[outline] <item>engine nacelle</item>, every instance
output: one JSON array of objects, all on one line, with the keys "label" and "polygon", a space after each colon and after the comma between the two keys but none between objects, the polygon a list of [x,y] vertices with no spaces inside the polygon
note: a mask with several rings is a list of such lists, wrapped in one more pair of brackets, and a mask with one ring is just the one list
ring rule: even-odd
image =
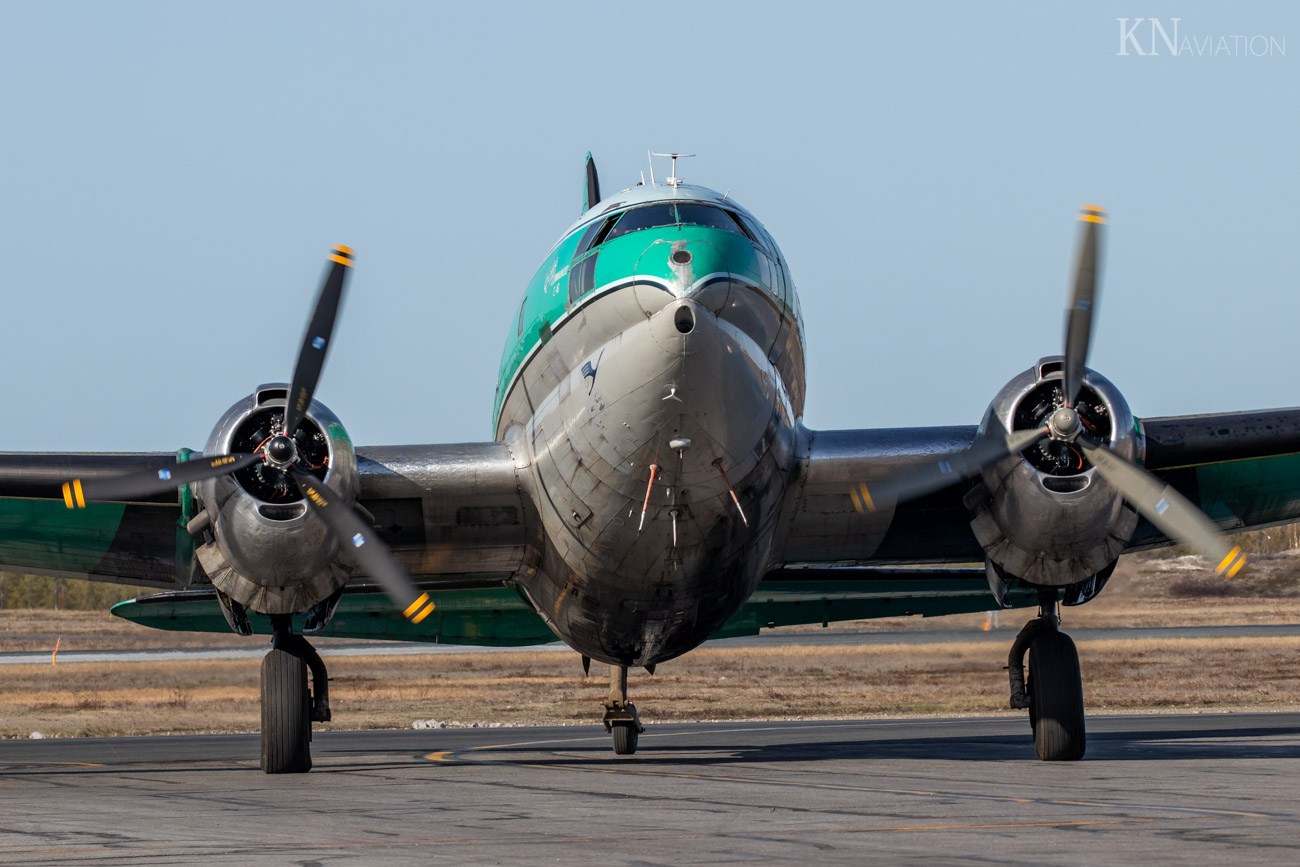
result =
[{"label": "engine nacelle", "polygon": [[[1136,528],[1138,514],[1124,502],[1120,493],[1089,465],[1079,444],[1045,439],[1021,453],[1011,455],[982,471],[982,484],[971,491],[966,503],[975,512],[971,526],[987,556],[1003,577],[1012,576],[1030,584],[1053,587],[1077,585],[1108,573]],[[1049,356],[1010,382],[997,394],[980,426],[980,432],[1026,430],[1045,426],[1048,415],[1063,404],[1063,359]],[[1075,407],[1089,437],[1107,444],[1117,455],[1133,461],[1141,449],[1130,408],[1116,387],[1104,377],[1088,369]]]},{"label": "engine nacelle", "polygon": [[[215,587],[235,602],[266,614],[287,614],[305,611],[343,587],[352,569],[340,556],[340,544],[321,519],[311,512],[296,486],[270,464],[261,464],[196,484],[198,504],[210,521],[211,540],[197,548],[198,559]],[[325,405],[313,400],[294,439],[302,464],[350,504],[355,501],[361,487],[354,448],[339,419]],[[272,425],[283,423],[288,385],[268,383],[234,405],[222,417],[207,440],[204,454],[253,453],[271,436]]]}]

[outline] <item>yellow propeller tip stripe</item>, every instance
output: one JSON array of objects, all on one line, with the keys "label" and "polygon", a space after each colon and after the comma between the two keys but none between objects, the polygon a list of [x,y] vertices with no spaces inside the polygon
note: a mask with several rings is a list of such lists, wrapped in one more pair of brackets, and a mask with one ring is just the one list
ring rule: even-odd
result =
[{"label": "yellow propeller tip stripe", "polygon": [[1216,574],[1224,572],[1242,552],[1239,546],[1234,546],[1215,568]]},{"label": "yellow propeller tip stripe", "polygon": [[1084,211],[1089,211],[1104,215],[1106,213],[1106,209],[1100,206],[1086,204],[1080,209]]},{"label": "yellow propeller tip stripe", "polygon": [[418,624],[424,620],[435,609],[435,605],[432,601],[427,606],[416,615],[410,619],[413,624]]},{"label": "yellow propeller tip stripe", "polygon": [[353,249],[351,247],[344,245],[335,245],[334,250],[342,254],[350,256],[353,252]]},{"label": "yellow propeller tip stripe", "polygon": [[402,614],[409,619],[427,603],[429,602],[429,597],[427,593],[424,593],[408,606]]},{"label": "yellow propeller tip stripe", "polygon": [[1081,221],[1102,224],[1106,224],[1107,220],[1104,216],[1100,216],[1092,214],[1081,213],[1078,219]]},{"label": "yellow propeller tip stripe", "polygon": [[1232,579],[1246,563],[1246,557],[1242,556],[1233,567],[1227,571],[1226,579]]},{"label": "yellow propeller tip stripe", "polygon": [[62,486],[62,491],[65,504],[68,509],[74,509],[75,505],[73,499],[70,483],[64,483]]},{"label": "yellow propeller tip stripe", "polygon": [[850,489],[850,494],[855,510],[859,513],[866,513],[860,497],[856,489]]},{"label": "yellow propeller tip stripe", "polygon": [[876,511],[876,507],[869,493],[867,486],[863,483],[859,485],[861,498],[867,510],[872,512]]}]

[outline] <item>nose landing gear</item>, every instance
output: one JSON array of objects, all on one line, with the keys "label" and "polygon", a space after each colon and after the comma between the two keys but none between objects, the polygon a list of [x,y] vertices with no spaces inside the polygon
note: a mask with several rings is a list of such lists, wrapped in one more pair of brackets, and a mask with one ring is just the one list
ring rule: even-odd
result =
[{"label": "nose landing gear", "polygon": [[[1084,703],[1078,654],[1074,642],[1060,630],[1056,607],[1056,590],[1045,589],[1040,592],[1040,612],[1038,618],[1027,623],[1014,641],[1008,661],[1012,708],[1028,708],[1037,756],[1044,761],[1076,761],[1083,757],[1086,745]],[[1028,651],[1028,677],[1024,666]]]},{"label": "nose landing gear", "polygon": [[619,755],[630,755],[636,752],[639,734],[645,730],[639,720],[635,706],[627,698],[627,667],[620,665],[610,665],[610,691],[609,698],[605,705],[604,724],[607,732],[612,734],[614,752]]}]

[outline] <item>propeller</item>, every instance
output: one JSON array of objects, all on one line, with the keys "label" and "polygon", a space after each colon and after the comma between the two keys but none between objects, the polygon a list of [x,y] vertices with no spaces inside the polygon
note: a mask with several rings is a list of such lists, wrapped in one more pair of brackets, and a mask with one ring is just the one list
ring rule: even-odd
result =
[{"label": "propeller", "polygon": [[84,508],[88,502],[132,499],[157,494],[264,463],[284,473],[297,485],[309,507],[318,515],[356,561],[377,582],[409,620],[418,624],[435,609],[427,593],[421,593],[393,556],[391,552],[347,503],[319,479],[298,466],[299,456],[293,437],[305,418],[321,374],[353,258],[351,248],[337,245],[329,256],[330,265],[315,304],[293,372],[282,429],[275,433],[256,452],[207,456],[165,468],[134,473],[111,479],[73,480],[61,486],[67,508]]},{"label": "propeller", "polygon": [[902,472],[871,484],[859,483],[849,492],[857,512],[877,511],[928,494],[978,474],[984,468],[1047,437],[1058,442],[1079,444],[1096,469],[1135,509],[1168,536],[1216,562],[1216,573],[1231,578],[1244,566],[1246,558],[1194,504],[1153,475],[1087,436],[1075,405],[1083,385],[1097,299],[1101,230],[1107,220],[1105,209],[1087,204],[1079,213],[1082,230],[1074,282],[1069,297],[1065,323],[1064,404],[1049,416],[1046,428],[1014,432],[1008,435],[986,434],[964,452]]},{"label": "propeller", "polygon": [[1229,579],[1235,576],[1245,564],[1246,560],[1239,547],[1231,545],[1204,513],[1176,490],[1145,470],[1108,450],[1088,437],[1082,436],[1078,438],[1093,466],[1109,482],[1143,515],[1171,539],[1176,539],[1216,563],[1216,574],[1223,574]]},{"label": "propeller", "polygon": [[1023,450],[1049,434],[1046,428],[1016,432],[1001,438],[995,434],[978,439],[971,447],[964,452],[899,473],[875,483],[868,489],[867,483],[860,483],[849,492],[858,512],[885,510],[895,505],[942,489],[957,482],[977,475],[983,467],[990,465],[1013,453]]},{"label": "propeller", "polygon": [[1065,406],[1074,406],[1083,384],[1095,309],[1100,238],[1100,227],[1106,224],[1105,210],[1087,204],[1080,212],[1079,217],[1083,227],[1075,278],[1066,313],[1065,338]]}]

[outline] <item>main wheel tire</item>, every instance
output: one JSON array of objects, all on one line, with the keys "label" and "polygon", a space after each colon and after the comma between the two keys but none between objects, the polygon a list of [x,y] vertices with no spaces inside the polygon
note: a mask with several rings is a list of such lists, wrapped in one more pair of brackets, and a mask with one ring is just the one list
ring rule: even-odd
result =
[{"label": "main wheel tire", "polygon": [[1034,702],[1032,698],[1035,692],[1034,668],[1030,667],[1026,671],[1026,693],[1030,698],[1028,712],[1032,732],[1037,730],[1037,716]]},{"label": "main wheel tire", "polygon": [[632,722],[615,722],[612,727],[612,731],[614,752],[619,755],[630,755],[636,752],[639,732],[636,724]]},{"label": "main wheel tire", "polygon": [[1086,745],[1083,692],[1077,649],[1069,636],[1056,630],[1041,634],[1033,640],[1029,652],[1031,719],[1033,723],[1036,754],[1044,761],[1076,761],[1083,757]]},{"label": "main wheel tire", "polygon": [[284,650],[273,648],[264,657],[261,670],[261,767],[266,774],[303,773],[310,771],[312,765],[309,746],[311,731],[307,667],[305,661]]}]

